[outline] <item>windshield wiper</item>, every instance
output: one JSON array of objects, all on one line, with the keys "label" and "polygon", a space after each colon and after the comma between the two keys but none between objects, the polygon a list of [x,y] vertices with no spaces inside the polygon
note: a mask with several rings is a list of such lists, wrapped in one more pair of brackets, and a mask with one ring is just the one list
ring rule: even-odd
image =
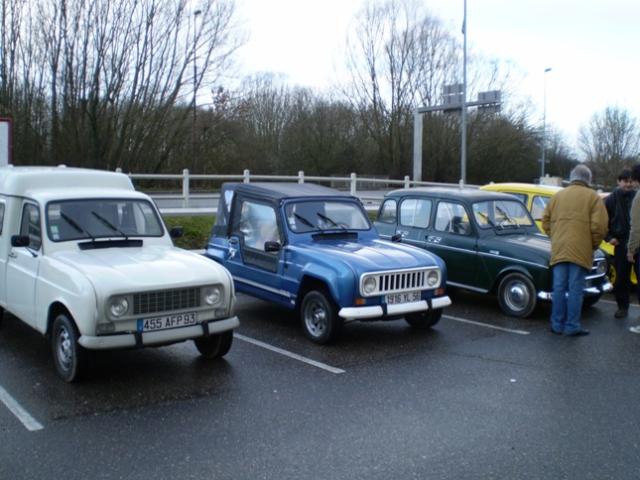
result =
[{"label": "windshield wiper", "polygon": [[122,230],[115,226],[105,218],[96,212],[92,210],[91,213],[93,215],[105,225],[113,231],[117,232],[127,240],[128,239],[128,235],[122,231]]},{"label": "windshield wiper", "polygon": [[314,224],[306,218],[294,212],[293,214],[295,218],[299,220],[304,224],[309,227],[313,229],[318,228],[323,229]]},{"label": "windshield wiper", "polygon": [[496,226],[487,214],[478,211],[476,213],[484,218],[491,227],[495,228]]},{"label": "windshield wiper", "polygon": [[323,220],[330,223],[332,225],[341,229],[342,230],[347,230],[344,226],[339,224],[329,217],[321,213],[317,212],[317,216]]},{"label": "windshield wiper", "polygon": [[519,223],[514,219],[508,215],[509,214],[500,207],[496,203],[495,207],[498,212],[505,217],[505,221],[501,222],[500,221],[500,226],[502,227],[506,226],[504,224],[507,220],[511,226],[519,227]]},{"label": "windshield wiper", "polygon": [[95,241],[95,237],[89,233],[86,229],[82,228],[77,222],[64,213],[60,211],[60,216],[72,227],[77,231],[84,234],[89,237],[93,241]]}]

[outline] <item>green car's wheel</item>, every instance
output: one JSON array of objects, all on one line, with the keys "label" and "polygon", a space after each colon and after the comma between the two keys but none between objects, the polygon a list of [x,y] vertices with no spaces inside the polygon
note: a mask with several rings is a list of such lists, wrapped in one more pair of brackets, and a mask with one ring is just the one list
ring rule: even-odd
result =
[{"label": "green car's wheel", "polygon": [[502,278],[498,287],[498,299],[501,308],[507,315],[520,318],[526,318],[534,311],[537,302],[536,291],[534,284],[528,277],[521,273],[516,272],[508,274]]},{"label": "green car's wheel", "polygon": [[601,294],[597,294],[599,295],[591,295],[583,298],[583,308],[587,309],[593,306],[600,300],[601,296]]}]

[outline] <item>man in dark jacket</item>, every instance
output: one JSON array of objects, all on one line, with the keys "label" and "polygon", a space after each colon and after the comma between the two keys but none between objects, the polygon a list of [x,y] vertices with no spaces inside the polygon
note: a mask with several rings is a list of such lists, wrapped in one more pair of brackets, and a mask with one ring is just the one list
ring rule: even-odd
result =
[{"label": "man in dark jacket", "polygon": [[[618,176],[618,186],[610,195],[605,198],[605,204],[609,218],[608,233],[604,239],[614,246],[614,257],[613,261],[616,273],[615,284],[615,296],[618,308],[614,315],[615,319],[627,317],[630,300],[630,292],[632,288],[632,283],[630,279],[632,264],[627,261],[627,243],[629,239],[630,223],[630,211],[635,192],[635,186],[632,180],[630,170],[625,169]],[[640,300],[640,291],[636,285],[636,293]]]}]

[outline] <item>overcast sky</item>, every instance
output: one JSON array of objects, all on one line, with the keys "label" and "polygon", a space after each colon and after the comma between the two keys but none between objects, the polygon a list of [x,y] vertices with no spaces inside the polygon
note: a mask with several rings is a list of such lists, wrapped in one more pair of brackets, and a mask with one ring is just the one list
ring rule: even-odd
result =
[{"label": "overcast sky", "polygon": [[[562,131],[570,145],[574,147],[579,127],[587,123],[593,114],[611,105],[626,108],[636,117],[640,116],[640,58],[640,0],[467,0],[468,48],[489,57],[511,61],[517,71],[524,79],[519,86],[520,94],[530,97],[536,109],[533,117],[542,122],[545,67],[553,68],[547,75],[547,124]],[[263,71],[284,73],[292,84],[320,88],[326,87],[337,81],[344,64],[344,45],[349,25],[365,0],[237,0],[240,17],[249,36],[248,41],[239,53],[241,74]],[[463,13],[463,0],[424,0],[424,6],[451,27],[450,31],[460,35]]]}]

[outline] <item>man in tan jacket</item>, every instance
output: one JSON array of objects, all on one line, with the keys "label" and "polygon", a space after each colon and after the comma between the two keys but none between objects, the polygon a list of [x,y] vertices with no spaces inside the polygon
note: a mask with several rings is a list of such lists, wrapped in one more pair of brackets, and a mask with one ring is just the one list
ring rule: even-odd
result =
[{"label": "man in tan jacket", "polygon": [[577,336],[588,335],[589,331],[582,328],[580,320],[585,279],[593,264],[593,253],[607,233],[608,217],[604,204],[595,191],[589,188],[591,181],[591,171],[585,165],[577,165],[570,174],[570,185],[553,196],[545,209],[542,220],[543,229],[550,236],[552,249],[550,264],[553,274],[553,291],[552,298],[551,331],[556,334],[563,334],[567,336]]}]

